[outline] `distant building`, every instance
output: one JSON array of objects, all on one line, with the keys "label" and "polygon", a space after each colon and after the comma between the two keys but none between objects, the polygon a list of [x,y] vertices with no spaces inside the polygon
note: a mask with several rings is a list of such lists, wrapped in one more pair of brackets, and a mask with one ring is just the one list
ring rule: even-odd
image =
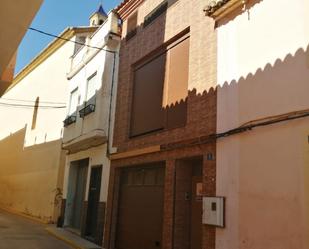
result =
[{"label": "distant building", "polygon": [[[66,103],[68,87],[68,82],[66,75],[70,66],[70,57],[79,45],[59,39],[52,42],[22,70],[17,74],[12,83],[0,99],[0,112],[1,116],[0,129],[0,189],[0,207],[38,218],[45,222],[56,222],[59,215],[62,191],[62,176],[64,172],[65,157],[61,150],[61,142],[63,127],[62,123],[66,114]],[[94,32],[97,27],[76,27],[67,29],[59,36],[75,41]]]},{"label": "distant building", "polygon": [[78,232],[81,236],[101,245],[103,236],[110,169],[109,153],[113,150],[112,141],[117,83],[120,37],[118,30],[118,17],[113,11],[107,15],[101,6],[90,18],[90,26],[99,26],[96,32],[83,37],[87,45],[79,48],[70,59],[70,67],[67,75],[69,91],[67,98],[67,115],[64,121],[64,129],[62,149],[66,151],[66,163],[64,177],[64,190],[62,210],[63,226]]}]

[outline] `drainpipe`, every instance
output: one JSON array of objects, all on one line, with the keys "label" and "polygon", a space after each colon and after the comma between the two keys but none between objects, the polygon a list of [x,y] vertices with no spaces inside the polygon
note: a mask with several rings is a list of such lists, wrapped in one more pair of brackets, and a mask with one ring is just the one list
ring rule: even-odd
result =
[{"label": "drainpipe", "polygon": [[117,53],[118,52],[114,51],[113,56],[113,63],[112,74],[111,89],[109,105],[109,110],[108,127],[108,134],[107,149],[106,153],[107,157],[110,157],[112,146],[113,139],[111,135],[111,126],[112,116],[113,98],[114,97],[113,95],[115,80],[116,62],[117,56],[116,58]]}]

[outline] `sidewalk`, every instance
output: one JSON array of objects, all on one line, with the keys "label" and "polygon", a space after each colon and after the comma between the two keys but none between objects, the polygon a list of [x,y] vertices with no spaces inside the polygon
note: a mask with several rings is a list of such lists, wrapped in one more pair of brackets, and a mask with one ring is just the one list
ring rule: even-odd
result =
[{"label": "sidewalk", "polygon": [[61,240],[65,242],[74,248],[79,249],[102,249],[101,247],[84,239],[77,235],[67,230],[62,228],[58,228],[54,225],[49,225],[49,226],[45,228],[48,233]]}]

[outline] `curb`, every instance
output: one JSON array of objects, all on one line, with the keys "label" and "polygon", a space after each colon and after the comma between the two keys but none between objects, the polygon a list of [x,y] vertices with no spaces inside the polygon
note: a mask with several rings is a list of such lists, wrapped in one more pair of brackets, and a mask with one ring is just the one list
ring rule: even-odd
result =
[{"label": "curb", "polygon": [[45,230],[52,236],[53,236],[58,239],[64,242],[73,248],[78,249],[87,249],[83,247],[81,247],[74,242],[70,240],[65,237],[58,234],[57,234],[50,229],[51,228],[46,227]]}]

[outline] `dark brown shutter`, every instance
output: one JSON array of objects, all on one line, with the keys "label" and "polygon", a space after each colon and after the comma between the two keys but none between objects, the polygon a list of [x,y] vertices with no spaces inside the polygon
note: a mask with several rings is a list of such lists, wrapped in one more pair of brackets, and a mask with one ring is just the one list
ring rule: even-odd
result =
[{"label": "dark brown shutter", "polygon": [[133,104],[131,120],[131,136],[141,135],[142,134],[161,129],[163,128],[163,111],[162,107],[163,93],[163,88],[165,73],[165,66],[166,56],[167,55],[163,54],[134,71],[134,81]]},{"label": "dark brown shutter", "polygon": [[166,107],[167,113],[167,121],[166,128],[173,128],[186,125],[187,109],[188,81],[189,69],[189,49],[190,39],[188,38],[183,41],[170,49],[168,52],[169,59],[168,68],[168,74],[166,77],[167,81],[165,87],[165,100],[164,102]]}]

